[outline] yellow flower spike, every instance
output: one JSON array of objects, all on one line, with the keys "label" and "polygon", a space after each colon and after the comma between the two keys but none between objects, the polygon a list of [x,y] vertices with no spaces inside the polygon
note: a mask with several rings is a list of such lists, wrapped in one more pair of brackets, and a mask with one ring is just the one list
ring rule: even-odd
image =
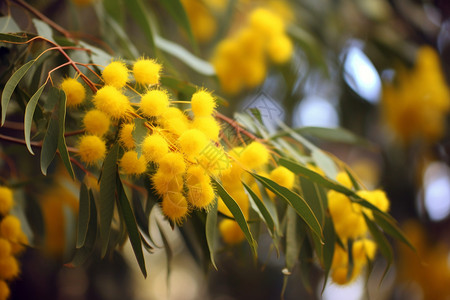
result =
[{"label": "yellow flower spike", "polygon": [[69,107],[75,107],[79,105],[85,100],[86,96],[86,92],[84,86],[74,78],[68,78],[64,79],[60,86],[66,95],[67,100],[66,105]]},{"label": "yellow flower spike", "polygon": [[92,164],[101,160],[105,157],[106,149],[105,143],[102,139],[97,136],[93,135],[86,135],[81,137],[78,145],[79,151],[78,155],[80,156],[81,160],[87,164]]},{"label": "yellow flower spike", "polygon": [[7,257],[11,255],[11,253],[12,249],[11,244],[8,240],[4,238],[0,238],[0,259],[6,258]]},{"label": "yellow flower spike", "polygon": [[241,229],[235,220],[225,219],[220,222],[219,226],[219,230],[223,239],[226,244],[233,245],[238,244],[243,241],[245,237]]},{"label": "yellow flower spike", "polygon": [[239,159],[240,162],[246,167],[251,169],[255,169],[260,167],[268,163],[269,157],[270,157],[268,149],[262,144],[258,142],[253,142],[246,147],[245,147]]},{"label": "yellow flower spike", "polygon": [[145,116],[152,117],[157,117],[162,115],[166,111],[169,106],[169,97],[167,91],[163,90],[150,90],[143,95],[141,99],[140,109]]},{"label": "yellow flower spike", "polygon": [[170,191],[173,192],[182,192],[184,182],[181,174],[174,175],[165,173],[159,170],[150,177],[153,186],[157,193],[162,196],[163,195]]},{"label": "yellow flower spike", "polygon": [[10,290],[8,285],[4,280],[0,280],[0,300],[5,300],[9,298],[10,294]]},{"label": "yellow flower spike", "polygon": [[286,63],[292,56],[294,47],[291,40],[286,34],[281,34],[274,37],[269,41],[268,48],[268,54],[270,58],[274,63],[281,64]]},{"label": "yellow flower spike", "polygon": [[8,214],[12,207],[14,203],[12,190],[9,188],[4,186],[0,186],[0,215],[4,215]]},{"label": "yellow flower spike", "polygon": [[20,270],[18,262],[14,256],[10,256],[0,260],[0,279],[6,280],[10,280],[18,276],[20,272]]},{"label": "yellow flower spike", "polygon": [[119,89],[125,86],[128,80],[128,75],[129,71],[127,67],[124,62],[118,61],[114,61],[105,67],[102,73],[102,76],[104,80],[106,85],[110,85],[115,87]]},{"label": "yellow flower spike", "polygon": [[119,139],[124,148],[128,150],[134,149],[136,145],[132,134],[134,129],[134,125],[133,123],[129,123],[127,124],[123,124],[119,134]]},{"label": "yellow flower spike", "polygon": [[159,163],[159,170],[169,175],[175,175],[184,173],[186,168],[186,163],[185,163],[183,155],[181,153],[171,152],[162,157]]},{"label": "yellow flower spike", "polygon": [[204,133],[199,130],[195,129],[190,129],[181,134],[177,141],[181,151],[187,159],[192,160],[203,150],[204,150],[208,143],[208,140]]},{"label": "yellow flower spike", "polygon": [[87,112],[83,119],[83,124],[87,133],[99,136],[103,136],[109,129],[110,125],[110,118],[103,112],[99,110],[95,109],[94,109]]},{"label": "yellow flower spike", "polygon": [[122,171],[123,172],[128,175],[139,175],[145,172],[147,168],[147,162],[144,156],[142,154],[138,159],[138,153],[132,150],[130,151],[125,152],[120,160],[119,165]]},{"label": "yellow flower spike", "polygon": [[294,185],[295,181],[295,174],[286,168],[282,166],[279,166],[271,171],[269,178],[278,184],[287,188],[291,190]]},{"label": "yellow flower spike", "polygon": [[192,111],[196,117],[206,117],[212,115],[213,112],[217,105],[215,99],[211,93],[205,90],[200,90],[198,91],[192,95],[191,101]]},{"label": "yellow flower spike", "polygon": [[192,123],[192,128],[197,129],[201,131],[205,134],[207,138],[214,141],[218,141],[219,137],[220,130],[220,126],[213,116],[209,116],[205,117],[195,117]]},{"label": "yellow flower spike", "polygon": [[157,63],[155,60],[151,59],[140,58],[134,63],[133,68],[133,74],[135,79],[138,84],[147,85],[152,85],[159,84],[160,74],[162,68],[161,64]]},{"label": "yellow flower spike", "polygon": [[123,94],[116,88],[112,86],[105,86],[100,89],[97,92],[94,96],[93,99],[94,104],[97,109],[105,113],[112,118],[117,120],[127,118],[133,110],[130,104],[128,97]]},{"label": "yellow flower spike", "polygon": [[144,140],[142,144],[142,153],[146,158],[149,162],[150,161],[158,163],[162,157],[168,153],[169,151],[169,146],[166,140],[163,136],[154,133],[154,134],[147,136]]},{"label": "yellow flower spike", "polygon": [[162,213],[175,223],[180,224],[184,220],[188,213],[188,203],[185,197],[181,193],[177,192],[169,192],[163,197],[162,204]]},{"label": "yellow flower spike", "polygon": [[12,215],[6,215],[8,216],[4,217],[0,224],[0,235],[11,242],[17,242],[19,238],[21,232],[22,232],[20,220],[16,217]]}]

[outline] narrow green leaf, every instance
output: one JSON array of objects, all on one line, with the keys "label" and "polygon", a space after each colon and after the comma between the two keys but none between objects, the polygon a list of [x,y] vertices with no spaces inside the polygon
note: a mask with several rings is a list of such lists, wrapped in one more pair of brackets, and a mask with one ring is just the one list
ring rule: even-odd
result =
[{"label": "narrow green leaf", "polygon": [[198,46],[194,37],[190,24],[188,17],[185,10],[183,6],[179,0],[160,0],[159,2],[162,4],[172,17],[173,17],[180,27],[184,29],[188,35],[190,43],[195,50],[198,50]]},{"label": "narrow green leaf", "polygon": [[120,178],[117,178],[118,200],[117,198],[118,207],[121,212],[124,219],[129,238],[139,266],[141,271],[145,278],[147,277],[147,273],[142,248],[142,244],[141,237],[136,221],[135,217],[128,199],[123,188],[122,181],[121,183]]},{"label": "narrow green leaf", "polygon": [[58,114],[59,127],[58,146],[58,150],[63,163],[72,179],[76,178],[75,177],[72,165],[70,161],[70,156],[69,156],[65,139],[65,127],[66,105],[66,100],[67,102],[66,96],[64,92],[58,89],[59,96],[58,97],[58,104],[57,108],[59,113]]},{"label": "narrow green leaf", "polygon": [[299,257],[300,271],[300,276],[303,284],[306,290],[310,293],[312,293],[311,275],[311,271],[312,263],[314,260],[314,255],[312,247],[308,239],[304,239],[304,241],[301,246]]},{"label": "narrow green leaf", "polygon": [[155,43],[154,40],[153,31],[149,19],[149,15],[147,9],[142,0],[127,0],[127,6],[128,10],[133,18],[136,22],[141,28],[145,35],[153,52],[156,53]]},{"label": "narrow green leaf", "polygon": [[119,147],[117,142],[111,149],[104,160],[100,182],[100,199],[99,203],[100,215],[100,227],[101,251],[101,257],[105,256],[108,246],[109,237],[111,229],[111,222],[113,217],[116,187],[117,163]]},{"label": "narrow green leaf", "polygon": [[133,139],[136,145],[136,149],[135,150],[138,155],[138,159],[141,155],[142,151],[141,152],[142,144],[142,143],[146,136],[148,132],[147,127],[146,129],[145,124],[146,120],[144,119],[135,118],[134,121],[134,128],[132,134]]},{"label": "narrow green leaf", "polygon": [[33,17],[32,21],[35,27],[38,34],[39,35],[51,41],[55,42],[53,38],[53,31],[51,27],[46,23],[38,19],[34,18]]},{"label": "narrow green leaf", "polygon": [[239,206],[236,202],[228,193],[218,181],[214,178],[212,178],[213,183],[218,194],[222,199],[232,214],[238,224],[242,230],[251,248],[254,255],[257,256],[257,245],[251,233],[246,220]]},{"label": "narrow green leaf", "polygon": [[305,221],[308,226],[317,237],[322,241],[323,237],[322,228],[316,216],[311,208],[305,200],[299,195],[293,192],[286,188],[279,185],[273,181],[269,179],[253,173],[249,173],[260,182],[267,188],[291,205],[296,211],[299,216]]},{"label": "narrow green leaf", "polygon": [[0,42],[24,42],[31,38],[35,36],[36,35],[28,33],[22,32],[16,32],[14,33],[0,33]]},{"label": "narrow green leaf", "polygon": [[[2,92],[1,99],[1,107],[2,111],[1,120],[2,127],[6,119],[6,115],[9,102],[14,91],[20,81],[30,68],[34,64],[35,60],[31,60],[25,64],[18,69],[9,79],[5,85],[5,86]],[[3,35],[0,35],[0,38],[3,38]]]},{"label": "narrow green leaf", "polygon": [[58,145],[59,123],[57,115],[54,111],[51,117],[49,123],[43,142],[40,159],[41,171],[43,175],[47,175],[47,170],[49,166],[53,160],[55,156]]},{"label": "narrow green leaf", "polygon": [[411,249],[416,252],[416,249],[406,237],[402,231],[397,225],[395,221],[389,218],[388,217],[387,219],[385,214],[381,214],[377,211],[373,211],[374,220],[384,231],[385,232],[390,235],[394,238],[402,242],[407,245]]},{"label": "narrow green leaf", "polygon": [[91,199],[90,198],[89,192],[85,184],[83,182],[80,187],[79,206],[78,218],[77,231],[77,235],[76,248],[80,248],[84,245],[86,238],[90,216],[90,210],[89,208]]},{"label": "narrow green leaf", "polygon": [[345,168],[345,171],[350,179],[355,190],[357,190],[357,191],[361,189],[356,179],[353,175],[352,172],[349,171],[349,169]]},{"label": "narrow green leaf", "polygon": [[290,273],[297,262],[301,247],[305,238],[306,231],[298,227],[297,214],[294,208],[288,205],[286,213],[286,242],[285,253],[286,267]]},{"label": "narrow green leaf", "polygon": [[218,203],[218,199],[215,199],[213,204],[210,209],[207,213],[205,229],[206,233],[206,238],[208,246],[210,257],[211,262],[215,269],[217,270],[217,268],[214,257],[215,245],[216,240],[217,236],[217,215]]},{"label": "narrow green leaf", "polygon": [[387,262],[387,265],[382,277],[381,281],[383,280],[393,261],[393,251],[388,241],[376,224],[365,214],[363,212],[363,216],[370,232],[371,234],[378,246],[382,255],[386,258]]},{"label": "narrow green leaf", "polygon": [[27,105],[25,110],[24,125],[24,137],[26,144],[27,147],[30,153],[34,155],[34,152],[32,151],[31,144],[31,129],[33,118],[34,113],[39,99],[46,85],[46,83],[44,83],[33,95],[29,101]]},{"label": "narrow green leaf", "polygon": [[8,13],[8,15],[0,17],[0,32],[5,33],[9,33],[13,32],[13,33],[21,31],[20,28],[12,17]]},{"label": "narrow green leaf", "polygon": [[333,223],[332,218],[328,216],[325,218],[324,233],[324,243],[322,252],[323,258],[324,280],[322,290],[322,294],[325,289],[331,267],[334,254],[335,245],[336,241],[336,235]]},{"label": "narrow green leaf", "polygon": [[104,7],[108,14],[114,18],[114,20],[118,22],[119,24],[123,25],[124,18],[125,12],[123,2],[122,0],[103,0],[102,3]]},{"label": "narrow green leaf", "polygon": [[322,198],[319,191],[320,187],[317,186],[317,184],[302,177],[300,177],[300,184],[303,197],[309,205],[319,221],[322,226],[324,225],[325,213],[325,207],[324,202],[327,200]]},{"label": "narrow green leaf", "polygon": [[245,189],[250,196],[250,201],[255,204],[258,210],[257,211],[261,218],[263,220],[267,227],[272,237],[276,236],[277,230],[274,221],[272,217],[262,201],[248,185],[243,182],[242,183]]}]

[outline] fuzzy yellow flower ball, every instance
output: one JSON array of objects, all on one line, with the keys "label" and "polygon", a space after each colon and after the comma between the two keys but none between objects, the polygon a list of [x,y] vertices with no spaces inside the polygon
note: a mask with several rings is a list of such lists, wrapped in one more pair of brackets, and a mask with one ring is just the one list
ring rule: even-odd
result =
[{"label": "fuzzy yellow flower ball", "polygon": [[349,176],[346,172],[339,172],[336,176],[336,181],[337,181],[341,184],[350,189],[353,187],[353,184]]},{"label": "fuzzy yellow flower ball", "polygon": [[176,223],[180,224],[187,215],[188,211],[188,204],[186,199],[181,193],[177,192],[171,192],[166,194],[163,198],[162,205],[162,210],[165,216],[166,216],[171,220]]},{"label": "fuzzy yellow flower ball", "polygon": [[129,72],[127,67],[123,62],[119,61],[115,61],[110,63],[110,64],[106,66],[102,73],[102,76],[104,80],[106,85],[110,85],[115,87],[117,88],[121,88],[125,86],[128,80],[128,72]]},{"label": "fuzzy yellow flower ball", "polygon": [[22,253],[25,249],[24,245],[28,245],[28,239],[26,235],[22,232],[19,234],[18,241],[16,242],[11,244],[11,252],[14,256],[15,255]]},{"label": "fuzzy yellow flower ball", "polygon": [[237,222],[229,219],[225,219],[220,222],[219,226],[219,230],[224,241],[226,243],[230,245],[234,245],[239,243],[243,241],[245,237],[241,229],[237,223]]},{"label": "fuzzy yellow flower ball", "polygon": [[177,175],[178,174],[184,173],[186,166],[183,155],[181,153],[171,152],[162,157],[159,163],[159,169],[163,172],[167,174]]},{"label": "fuzzy yellow flower ball", "polygon": [[99,110],[95,109],[94,109],[87,112],[83,119],[83,124],[85,128],[87,133],[99,136],[103,136],[109,129],[110,125],[110,118],[106,114]]},{"label": "fuzzy yellow flower ball", "polygon": [[93,99],[94,104],[97,109],[105,113],[114,119],[119,119],[126,118],[132,110],[128,97],[123,94],[116,88],[112,86],[105,86],[98,90]]},{"label": "fuzzy yellow flower ball", "polygon": [[193,120],[192,124],[192,128],[198,129],[204,133],[208,139],[210,139],[214,141],[218,141],[220,131],[220,127],[217,121],[212,116],[208,116],[206,117],[197,117]]},{"label": "fuzzy yellow flower ball", "polygon": [[267,9],[263,8],[257,8],[251,12],[249,19],[250,24],[251,28],[257,31],[261,34],[265,36],[270,37],[278,35],[284,32],[284,24],[281,18]]},{"label": "fuzzy yellow flower ball", "polygon": [[142,144],[142,152],[148,161],[150,161],[158,163],[161,158],[169,152],[169,146],[165,138],[162,136],[158,134],[154,134],[147,136],[144,140]]},{"label": "fuzzy yellow flower ball", "polygon": [[66,105],[70,107],[74,107],[79,105],[80,104],[84,101],[86,97],[86,93],[85,89],[82,84],[75,79],[73,78],[65,78],[61,84],[61,88],[64,92],[66,95],[67,100]]},{"label": "fuzzy yellow flower ball", "polygon": [[215,108],[217,106],[214,98],[211,94],[211,93],[205,90],[200,90],[193,94],[191,100],[192,111],[196,117],[204,117],[209,116],[213,113]]},{"label": "fuzzy yellow flower ball", "polygon": [[266,147],[262,144],[258,142],[253,142],[246,147],[245,147],[239,159],[242,164],[248,168],[253,169],[259,168],[267,163],[270,157],[269,152]]},{"label": "fuzzy yellow flower ball", "polygon": [[269,178],[278,184],[287,188],[290,189],[294,186],[295,178],[295,174],[286,168],[282,166],[279,166],[271,171]]},{"label": "fuzzy yellow flower ball", "polygon": [[106,148],[105,143],[100,137],[93,135],[85,135],[80,139],[78,147],[79,149],[79,155],[82,161],[88,164],[91,164],[103,159],[106,152]]},{"label": "fuzzy yellow flower ball", "polygon": [[7,257],[11,255],[12,247],[11,248],[11,243],[7,240],[3,238],[0,238],[0,259],[2,259]]},{"label": "fuzzy yellow flower ball", "polygon": [[270,58],[274,63],[281,64],[287,62],[292,56],[293,50],[293,46],[292,42],[287,35],[281,34],[276,36],[271,39],[268,45],[268,54]]},{"label": "fuzzy yellow flower ball", "polygon": [[10,290],[8,285],[4,280],[0,280],[0,300],[5,300],[9,298],[10,294]]},{"label": "fuzzy yellow flower ball", "polygon": [[132,175],[139,175],[145,172],[147,167],[147,162],[144,156],[142,154],[138,159],[138,153],[135,151],[127,151],[129,152],[125,152],[120,161],[119,165],[121,169],[125,174]]},{"label": "fuzzy yellow flower ball", "polygon": [[210,182],[206,181],[205,182],[201,182],[195,185],[188,186],[188,201],[195,207],[201,209],[208,208],[211,204],[215,198],[215,193],[213,188]]},{"label": "fuzzy yellow flower ball", "polygon": [[140,108],[144,115],[151,117],[157,117],[162,115],[167,109],[169,105],[169,99],[167,91],[163,90],[149,90],[146,94],[142,96]]},{"label": "fuzzy yellow flower ball", "polygon": [[14,256],[10,256],[0,260],[0,278],[5,280],[9,280],[14,278],[18,276],[20,270],[18,262]]},{"label": "fuzzy yellow flower ball", "polygon": [[135,79],[137,83],[145,85],[153,85],[159,83],[160,74],[162,66],[152,59],[147,59],[141,58],[134,63],[133,68],[133,74]]},{"label": "fuzzy yellow flower ball", "polygon": [[160,170],[159,170],[154,174],[152,175],[151,180],[154,188],[159,195],[164,195],[169,192],[181,192],[183,188],[183,182],[184,184],[183,178],[181,174],[174,175],[165,173]]},{"label": "fuzzy yellow flower ball", "polygon": [[11,242],[17,242],[22,231],[21,226],[20,220],[16,217],[12,215],[6,215],[8,216],[4,217],[0,224],[0,232],[1,236],[5,238]]},{"label": "fuzzy yellow flower ball", "polygon": [[204,134],[204,133],[196,129],[191,129],[186,131],[179,137],[177,141],[181,151],[189,159],[193,159],[207,146],[208,140]]},{"label": "fuzzy yellow flower ball", "polygon": [[4,215],[8,214],[14,203],[13,198],[13,193],[11,189],[7,187],[1,186],[0,187],[0,214],[2,215]]},{"label": "fuzzy yellow flower ball", "polygon": [[133,123],[130,123],[122,125],[122,127],[119,134],[119,139],[122,144],[126,150],[127,149],[130,150],[135,148],[135,142],[132,134],[134,129],[134,125]]}]

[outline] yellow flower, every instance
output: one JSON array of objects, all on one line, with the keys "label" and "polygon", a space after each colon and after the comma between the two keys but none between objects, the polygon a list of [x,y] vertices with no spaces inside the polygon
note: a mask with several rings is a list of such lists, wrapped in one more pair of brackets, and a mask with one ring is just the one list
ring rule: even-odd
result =
[{"label": "yellow flower", "polygon": [[184,182],[181,174],[174,175],[165,173],[160,170],[159,169],[156,173],[151,176],[151,179],[153,186],[158,194],[162,196],[169,192],[182,192]]},{"label": "yellow flower", "polygon": [[133,66],[133,74],[135,79],[137,83],[145,85],[152,85],[159,84],[160,74],[162,66],[155,61],[156,60],[150,59],[141,58],[135,62]]},{"label": "yellow flower", "polygon": [[162,157],[159,163],[159,170],[169,175],[170,174],[175,175],[180,174],[185,172],[186,166],[183,155],[179,153],[174,152],[170,152]]},{"label": "yellow flower", "polygon": [[214,117],[210,116],[206,117],[195,117],[192,123],[192,127],[201,131],[205,134],[207,138],[216,141],[218,140],[220,131],[220,127],[218,123],[215,119]]},{"label": "yellow flower", "polygon": [[243,241],[245,237],[240,227],[237,223],[237,222],[229,219],[225,219],[220,222],[219,226],[219,230],[224,241],[226,243],[230,245],[234,245],[239,243]]},{"label": "yellow flower", "polygon": [[177,141],[181,151],[187,159],[192,160],[203,150],[204,150],[207,144],[208,144],[208,140],[204,134],[200,131],[196,129],[190,129],[181,134]]},{"label": "yellow flower", "polygon": [[0,186],[0,215],[4,215],[8,214],[14,203],[12,190],[9,188],[4,186]]},{"label": "yellow flower", "polygon": [[16,217],[12,215],[8,215],[3,218],[3,219],[0,224],[0,232],[2,237],[3,237],[11,242],[17,242],[22,231],[21,226],[20,220]]},{"label": "yellow flower", "polygon": [[78,155],[79,155],[82,161],[88,164],[92,164],[104,158],[106,152],[106,148],[105,143],[102,139],[97,136],[93,135],[86,135],[80,138],[78,147],[79,151]]},{"label": "yellow flower", "polygon": [[278,184],[287,188],[291,190],[294,185],[295,179],[295,174],[289,170],[282,166],[279,166],[271,171],[269,178]]},{"label": "yellow flower", "polygon": [[181,2],[184,7],[189,20],[194,37],[200,42],[207,42],[213,37],[217,30],[217,22],[213,14],[209,10],[204,1],[194,0],[182,0]]},{"label": "yellow flower", "polygon": [[205,90],[200,90],[198,91],[192,95],[191,101],[192,111],[196,117],[206,117],[212,115],[213,112],[216,107],[217,106],[214,98],[211,94],[211,93]]},{"label": "yellow flower", "polygon": [[336,180],[342,185],[352,190],[353,184],[347,172],[339,172],[336,176]]},{"label": "yellow flower", "polygon": [[147,168],[147,162],[144,156],[142,154],[138,159],[138,153],[135,151],[131,150],[124,153],[120,161],[119,165],[121,169],[125,174],[132,175],[139,175],[145,172]]},{"label": "yellow flower", "polygon": [[0,278],[4,280],[10,280],[18,276],[20,272],[20,270],[18,262],[14,256],[10,256],[0,260]]},{"label": "yellow flower", "polygon": [[11,247],[11,243],[6,239],[4,238],[0,238],[0,259],[2,259],[7,257],[11,255],[11,251],[12,251]]},{"label": "yellow flower", "polygon": [[258,31],[265,36],[271,37],[284,33],[284,24],[280,17],[273,13],[269,10],[264,8],[257,8],[251,12],[249,19],[251,27]]},{"label": "yellow flower", "polygon": [[74,107],[77,106],[83,102],[86,97],[86,93],[85,89],[82,84],[75,79],[71,78],[65,78],[61,84],[61,88],[64,92],[66,95],[67,100],[66,105],[70,107]]},{"label": "yellow flower", "polygon": [[0,280],[0,300],[5,300],[9,298],[10,294],[10,290],[8,285],[4,280]]},{"label": "yellow flower", "polygon": [[122,125],[122,127],[119,134],[119,139],[125,149],[130,150],[135,148],[135,142],[132,134],[134,129],[134,125],[133,123],[130,123]]},{"label": "yellow flower", "polygon": [[112,86],[105,86],[98,90],[93,99],[94,104],[97,109],[105,113],[114,119],[119,119],[126,118],[129,114],[133,110],[130,104],[128,97],[121,93],[119,90]]},{"label": "yellow flower", "polygon": [[175,223],[180,224],[188,214],[188,204],[186,199],[181,193],[177,192],[169,192],[163,197],[162,204],[162,210],[165,216],[166,216]]},{"label": "yellow flower", "polygon": [[94,109],[87,112],[83,119],[83,124],[85,128],[87,133],[99,136],[103,136],[109,129],[110,125],[110,120],[108,116],[109,115],[107,115],[101,111],[96,109]]},{"label": "yellow flower", "polygon": [[140,108],[144,115],[151,117],[156,117],[160,116],[165,112],[169,105],[169,98],[166,90],[149,90],[146,94],[142,96]]},{"label": "yellow flower", "polygon": [[116,88],[121,88],[125,86],[128,80],[128,72],[129,72],[127,67],[123,62],[119,61],[115,61],[110,63],[110,64],[106,66],[102,73],[102,76],[104,80],[106,85],[110,85],[115,87]]},{"label": "yellow flower", "polygon": [[286,62],[292,57],[293,49],[293,45],[291,40],[285,34],[281,34],[274,37],[269,41],[268,48],[268,54],[270,58],[274,63],[281,64]]},{"label": "yellow flower", "polygon": [[258,142],[253,142],[244,148],[240,157],[239,161],[246,167],[251,169],[255,169],[261,167],[267,163],[270,157],[269,152],[266,147],[262,144]]},{"label": "yellow flower", "polygon": [[[375,206],[379,209],[384,212],[387,212],[389,209],[390,203],[384,191],[380,190],[366,191],[368,190],[359,190],[361,191],[357,191],[357,194]],[[367,208],[364,208],[364,212],[371,218],[373,218],[373,214],[371,210]]]},{"label": "yellow flower", "polygon": [[158,134],[154,134],[147,136],[144,140],[142,144],[142,152],[148,161],[150,161],[158,163],[159,161],[163,156],[169,152],[169,146],[165,138]]}]

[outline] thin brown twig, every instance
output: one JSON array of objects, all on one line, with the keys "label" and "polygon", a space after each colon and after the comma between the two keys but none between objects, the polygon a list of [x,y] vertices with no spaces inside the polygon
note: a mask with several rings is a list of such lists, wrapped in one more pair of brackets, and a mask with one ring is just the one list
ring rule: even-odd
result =
[{"label": "thin brown twig", "polygon": [[261,142],[265,142],[265,140],[257,137],[255,135],[244,129],[242,127],[238,122],[218,112],[215,112],[215,117],[223,121],[224,121],[234,128],[238,134],[241,133],[242,133],[251,139],[257,141]]},{"label": "thin brown twig", "polygon": [[73,136],[85,133],[87,131],[84,129],[79,129],[81,130],[76,130],[68,132],[67,132],[63,135],[66,137]]}]

